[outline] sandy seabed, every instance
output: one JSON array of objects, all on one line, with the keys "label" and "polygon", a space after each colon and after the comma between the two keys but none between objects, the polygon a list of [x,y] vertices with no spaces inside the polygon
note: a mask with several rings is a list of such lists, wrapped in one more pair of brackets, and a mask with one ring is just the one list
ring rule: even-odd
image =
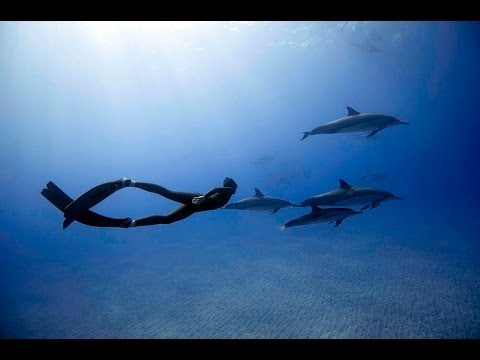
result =
[{"label": "sandy seabed", "polygon": [[458,234],[425,230],[403,234],[396,231],[376,232],[358,231],[346,226],[340,230],[324,227],[316,231],[297,229],[272,236],[271,232],[245,236],[240,234],[218,240],[204,239],[199,235],[181,239],[157,240],[138,240],[133,247],[129,241],[100,243],[96,252],[76,259],[38,260],[29,264],[24,281],[9,288],[9,301],[3,324],[3,338],[319,338],[361,339],[380,338],[459,338],[480,338],[480,255],[477,247],[468,245],[472,239],[459,239]]}]

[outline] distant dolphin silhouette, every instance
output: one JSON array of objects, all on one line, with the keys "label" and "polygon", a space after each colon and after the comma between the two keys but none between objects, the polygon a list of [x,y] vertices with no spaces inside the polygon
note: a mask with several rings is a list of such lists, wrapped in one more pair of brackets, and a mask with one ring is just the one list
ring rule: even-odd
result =
[{"label": "distant dolphin silhouette", "polygon": [[255,188],[255,195],[226,205],[222,209],[248,210],[259,211],[269,211],[273,214],[279,211],[283,207],[296,207],[301,206],[297,204],[293,204],[288,201],[272,197],[266,196],[257,188]]},{"label": "distant dolphin silhouette", "polygon": [[402,200],[405,198],[398,197],[387,191],[382,190],[369,187],[353,187],[344,180],[339,178],[340,186],[339,188],[322,194],[311,197],[301,202],[300,205],[305,206],[310,206],[314,205],[323,206],[321,205],[338,206],[365,205],[360,210],[364,210],[369,208],[373,209],[379,206],[382,201],[397,199]]},{"label": "distant dolphin silhouette", "polygon": [[367,137],[371,137],[380,131],[386,128],[402,124],[409,125],[409,122],[404,122],[393,116],[377,113],[360,113],[351,107],[347,107],[348,112],[347,116],[319,126],[308,132],[303,132],[304,135],[300,141],[311,135],[323,134],[346,133],[371,131]]},{"label": "distant dolphin silhouette", "polygon": [[317,223],[330,223],[335,222],[335,227],[339,226],[345,218],[358,214],[363,213],[360,211],[355,211],[351,209],[347,208],[320,208],[314,205],[311,206],[312,212],[289,221],[285,224],[280,227],[280,231],[283,231],[286,227],[300,226]]},{"label": "distant dolphin silhouette", "polygon": [[366,182],[379,182],[383,181],[388,177],[387,173],[383,172],[370,172],[366,174],[365,174],[360,177],[361,181]]},{"label": "distant dolphin silhouette", "polygon": [[382,51],[374,44],[367,38],[365,38],[360,41],[348,41],[351,45],[356,47],[364,52],[371,53],[381,53]]}]

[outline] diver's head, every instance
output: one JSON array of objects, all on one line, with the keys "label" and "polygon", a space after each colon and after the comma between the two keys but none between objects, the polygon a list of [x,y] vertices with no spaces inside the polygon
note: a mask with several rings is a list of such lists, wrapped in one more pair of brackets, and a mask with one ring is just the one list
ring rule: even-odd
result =
[{"label": "diver's head", "polygon": [[236,182],[232,179],[228,177],[226,177],[223,182],[224,187],[228,187],[233,189],[235,193],[237,186]]}]

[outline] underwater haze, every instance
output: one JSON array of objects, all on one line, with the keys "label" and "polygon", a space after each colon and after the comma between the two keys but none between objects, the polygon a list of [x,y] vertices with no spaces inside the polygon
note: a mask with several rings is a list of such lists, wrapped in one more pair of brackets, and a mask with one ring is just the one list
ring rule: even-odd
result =
[{"label": "underwater haze", "polygon": [[[155,338],[164,339],[217,338],[454,339],[480,338],[479,147],[480,22],[300,22],[0,22],[0,250],[0,337],[34,339],[74,338]],[[205,193],[229,176],[239,185],[230,202],[253,196],[257,187],[263,194],[295,202],[339,188],[339,178],[354,186],[369,186],[389,191],[405,200],[386,201],[339,224],[318,223],[279,229],[282,225],[311,211],[310,207],[286,207],[277,212],[224,209],[201,212],[173,224],[130,228],[98,228],[75,222],[63,231],[63,214],[41,195],[42,188],[51,180],[73,199],[96,185],[124,177],[161,185],[172,190]],[[168,213],[179,205],[165,198],[136,188],[123,188],[91,209],[108,217],[137,219],[147,215]],[[312,135],[300,142],[304,132],[347,115],[347,105],[361,113],[384,113],[411,124],[387,128],[370,137],[368,132]]]}]

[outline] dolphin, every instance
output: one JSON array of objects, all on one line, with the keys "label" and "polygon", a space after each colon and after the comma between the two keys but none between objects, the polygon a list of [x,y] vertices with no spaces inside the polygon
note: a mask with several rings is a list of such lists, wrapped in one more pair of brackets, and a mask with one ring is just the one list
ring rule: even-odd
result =
[{"label": "dolphin", "polygon": [[248,210],[261,211],[269,211],[273,214],[279,211],[283,207],[297,207],[301,205],[297,204],[293,204],[288,201],[272,197],[266,196],[257,188],[255,188],[255,195],[226,205],[222,209]]},{"label": "dolphin", "polygon": [[382,201],[397,199],[402,200],[405,198],[398,197],[387,191],[370,187],[362,187],[358,186],[354,187],[349,184],[343,179],[339,179],[340,186],[339,188],[322,194],[311,197],[301,202],[300,205],[305,206],[320,205],[340,206],[365,205],[360,210],[364,210],[369,208],[373,209],[379,206]]},{"label": "dolphin", "polygon": [[363,213],[360,211],[355,211],[351,209],[347,208],[320,208],[314,205],[311,206],[312,212],[289,221],[285,224],[280,227],[280,231],[282,231],[286,228],[289,227],[306,225],[316,223],[330,223],[335,222],[335,227],[339,226],[345,218],[358,214]]},{"label": "dolphin", "polygon": [[374,44],[367,38],[362,39],[364,40],[358,41],[349,41],[350,44],[365,52],[370,53],[381,53],[382,51]]},{"label": "dolphin", "polygon": [[383,40],[382,36],[381,36],[375,28],[371,28],[368,32],[369,39],[375,42],[382,42]]},{"label": "dolphin", "polygon": [[370,134],[366,137],[370,137],[376,134],[385,128],[403,124],[409,126],[408,122],[401,121],[396,117],[378,113],[360,113],[351,107],[347,107],[348,112],[347,116],[319,126],[308,132],[303,132],[304,135],[300,141],[305,139],[310,135],[323,134],[344,133],[361,132],[370,131]]},{"label": "dolphin", "polygon": [[388,174],[384,172],[370,172],[366,174],[365,174],[360,177],[360,180],[364,182],[380,182],[385,180],[388,176]]}]

